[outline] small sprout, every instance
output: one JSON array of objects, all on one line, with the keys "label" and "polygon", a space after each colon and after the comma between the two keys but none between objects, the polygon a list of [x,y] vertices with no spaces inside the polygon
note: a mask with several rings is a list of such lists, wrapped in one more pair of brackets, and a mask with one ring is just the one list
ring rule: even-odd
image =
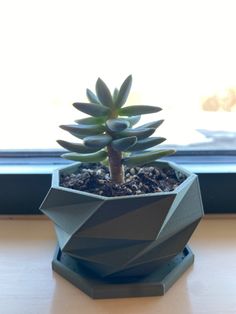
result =
[{"label": "small sprout", "polygon": [[[135,128],[132,127],[139,122],[141,115],[155,113],[163,110],[159,107],[142,105],[124,106],[128,98],[132,83],[132,76],[130,75],[125,80],[119,89],[115,89],[112,95],[106,84],[99,78],[96,83],[96,94],[87,88],[86,93],[89,103],[83,103],[77,102],[72,105],[80,111],[89,115],[91,117],[75,120],[76,124],[72,125],[62,125],[61,128],[78,138],[83,140],[83,143],[72,143],[61,140],[57,140],[59,144],[70,152],[62,155],[63,158],[75,161],[86,162],[101,162],[105,165],[108,164],[110,171],[106,179],[111,179],[113,183],[119,184],[124,182],[124,165],[130,167],[130,174],[126,174],[127,178],[139,172],[139,168],[135,170],[134,167],[145,165],[154,161],[157,159],[174,153],[174,150],[154,149],[148,151],[147,149],[154,147],[166,140],[162,137],[150,137],[163,122],[163,120],[159,120],[145,124]],[[136,194],[142,193],[135,185]]]}]

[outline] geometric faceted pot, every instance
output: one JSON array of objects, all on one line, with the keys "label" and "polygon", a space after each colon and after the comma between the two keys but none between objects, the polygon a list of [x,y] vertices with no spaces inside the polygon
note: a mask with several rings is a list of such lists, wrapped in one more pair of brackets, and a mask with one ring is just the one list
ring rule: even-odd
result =
[{"label": "geometric faceted pot", "polygon": [[190,249],[186,246],[188,241],[203,215],[203,210],[198,180],[197,176],[169,162],[154,162],[159,167],[169,166],[177,172],[185,174],[187,178],[173,191],[130,196],[106,197],[62,187],[60,183],[60,175],[75,173],[80,163],[76,163],[53,172],[52,185],[40,208],[54,223],[56,233],[58,241],[58,246],[52,263],[53,269],[93,298],[108,298],[141,296],[162,295],[193,262],[193,255]]}]

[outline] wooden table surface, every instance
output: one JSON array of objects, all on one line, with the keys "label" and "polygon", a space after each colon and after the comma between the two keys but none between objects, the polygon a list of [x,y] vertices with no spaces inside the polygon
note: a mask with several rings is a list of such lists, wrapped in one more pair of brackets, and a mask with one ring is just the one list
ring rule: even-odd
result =
[{"label": "wooden table surface", "polygon": [[195,263],[175,284],[163,297],[132,298],[103,300],[93,300],[51,270],[51,262],[56,241],[52,224],[48,220],[23,217],[19,219],[8,217],[0,217],[0,314],[78,314],[111,314],[145,314],[189,314],[194,313],[199,314],[204,313],[211,314],[236,314],[236,216],[214,216],[204,218],[195,232],[190,242],[191,247],[195,255]]}]

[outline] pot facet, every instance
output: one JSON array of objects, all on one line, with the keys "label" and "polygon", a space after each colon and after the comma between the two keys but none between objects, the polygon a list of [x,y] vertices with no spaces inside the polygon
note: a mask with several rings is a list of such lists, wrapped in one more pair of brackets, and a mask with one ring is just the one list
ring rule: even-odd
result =
[{"label": "pot facet", "polygon": [[40,208],[54,223],[60,250],[76,260],[79,264],[98,276],[102,278],[120,278],[145,276],[153,272],[159,267],[169,261],[182,252],[188,241],[203,215],[203,210],[198,180],[197,176],[169,162],[156,162],[158,166],[168,165],[178,172],[184,173],[187,177],[174,191],[133,196],[113,197],[105,197],[93,194],[61,187],[59,181],[61,173],[65,174],[74,173],[79,164],[74,164],[55,171],[53,175],[52,186]]}]

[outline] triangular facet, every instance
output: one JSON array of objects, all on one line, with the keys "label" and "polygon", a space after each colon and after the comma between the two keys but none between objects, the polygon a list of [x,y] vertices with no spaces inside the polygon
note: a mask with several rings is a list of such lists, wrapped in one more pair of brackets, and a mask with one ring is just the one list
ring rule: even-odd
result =
[{"label": "triangular facet", "polygon": [[161,259],[166,258],[170,256],[171,257],[178,254],[181,250],[182,251],[199,222],[200,219],[197,220],[186,227],[170,238],[160,244],[156,240],[157,245],[148,250],[140,257],[132,261],[132,266],[136,266],[136,265],[150,262],[155,260],[158,261]]},{"label": "triangular facet", "polygon": [[85,252],[86,250],[90,255],[93,254],[88,252],[92,252],[101,251],[113,250],[121,248],[126,246],[130,246],[142,243],[147,243],[147,241],[134,240],[118,239],[112,239],[94,238],[90,238],[78,237],[75,233],[68,243],[66,247],[66,252],[77,250]]},{"label": "triangular facet", "polygon": [[100,238],[113,238],[133,240],[154,240],[158,233],[173,201],[174,197],[173,195],[168,195],[167,197],[163,197],[157,200],[153,203],[147,205],[145,204],[138,209],[134,211],[128,212],[116,218],[112,218],[112,220],[107,220],[103,223],[93,226],[95,227],[86,228],[87,224],[84,225],[79,232],[78,232],[80,236],[87,237]]},{"label": "triangular facet", "polygon": [[51,208],[67,206],[67,205],[71,205],[83,203],[83,204],[88,203],[95,202],[100,202],[104,201],[98,198],[81,193],[77,193],[73,190],[69,191],[65,191],[61,189],[59,189],[51,188],[48,193],[40,207],[40,210],[45,211],[46,211]]},{"label": "triangular facet", "polygon": [[[146,278],[154,272],[158,271],[162,265],[166,262],[166,263],[172,258],[170,257],[167,258],[163,258],[163,260],[159,261],[151,261],[147,263],[145,263],[128,268],[121,271],[110,273],[109,273],[107,277],[110,279],[111,278],[117,278],[121,279],[122,277],[127,278],[127,277],[130,278],[131,281],[133,276],[135,281],[139,280],[138,279],[137,277]],[[158,273],[160,276],[161,278],[161,273]],[[141,277],[144,276],[146,277]]]},{"label": "triangular facet", "polygon": [[191,176],[181,184],[181,190],[179,186],[179,189],[177,194],[176,192],[176,196],[168,213],[166,217],[161,230],[160,231],[163,229],[170,219],[173,214],[174,214],[176,207],[178,207],[178,206],[184,197],[187,193],[189,189],[189,187],[195,179],[196,178]]},{"label": "triangular facet", "polygon": [[109,265],[113,267],[113,268],[117,268],[117,266],[119,270],[122,264],[126,264],[130,258],[135,255],[141,250],[142,250],[147,246],[147,242],[143,242],[145,243],[141,243],[132,245],[125,246],[125,247],[102,251],[97,250],[95,251],[87,251],[73,250],[68,253],[69,255],[96,263]]},{"label": "triangular facet", "polygon": [[[91,273],[90,276],[93,277],[95,273],[96,274],[100,276],[98,277],[105,277],[107,273],[112,272],[113,272],[114,268],[112,265],[103,264],[96,262],[88,260],[85,260],[78,258],[75,259],[79,261],[78,265],[83,266],[87,271],[87,272]],[[72,255],[71,255],[72,257],[74,256]]]},{"label": "triangular facet", "polygon": [[60,249],[63,250],[69,240],[70,240],[71,236],[59,227],[60,226],[54,225],[55,230],[57,237]]},{"label": "triangular facet", "polygon": [[51,208],[47,211],[45,211],[46,215],[57,225],[63,229],[68,233],[71,235],[75,232],[79,230],[79,229],[86,221],[97,209],[100,205],[100,202],[96,204],[96,203],[92,202],[94,203],[89,203],[72,205],[68,206],[53,208]]},{"label": "triangular facet", "polygon": [[202,217],[203,213],[203,209],[202,205],[201,198],[198,181],[196,178],[195,180],[189,188],[187,192],[184,196],[171,217],[162,230],[158,236],[158,240],[163,241],[167,238],[174,234],[186,226]]},{"label": "triangular facet", "polygon": [[[140,209],[141,208],[147,206],[152,206],[152,204],[159,204],[156,202],[169,198],[169,196],[164,196],[157,193],[156,194],[140,196],[128,197],[119,197],[108,199],[105,201],[93,217],[90,218],[86,223],[83,228],[86,229],[103,223],[107,221],[110,221],[119,217]],[[170,197],[176,197],[174,195]]]}]

